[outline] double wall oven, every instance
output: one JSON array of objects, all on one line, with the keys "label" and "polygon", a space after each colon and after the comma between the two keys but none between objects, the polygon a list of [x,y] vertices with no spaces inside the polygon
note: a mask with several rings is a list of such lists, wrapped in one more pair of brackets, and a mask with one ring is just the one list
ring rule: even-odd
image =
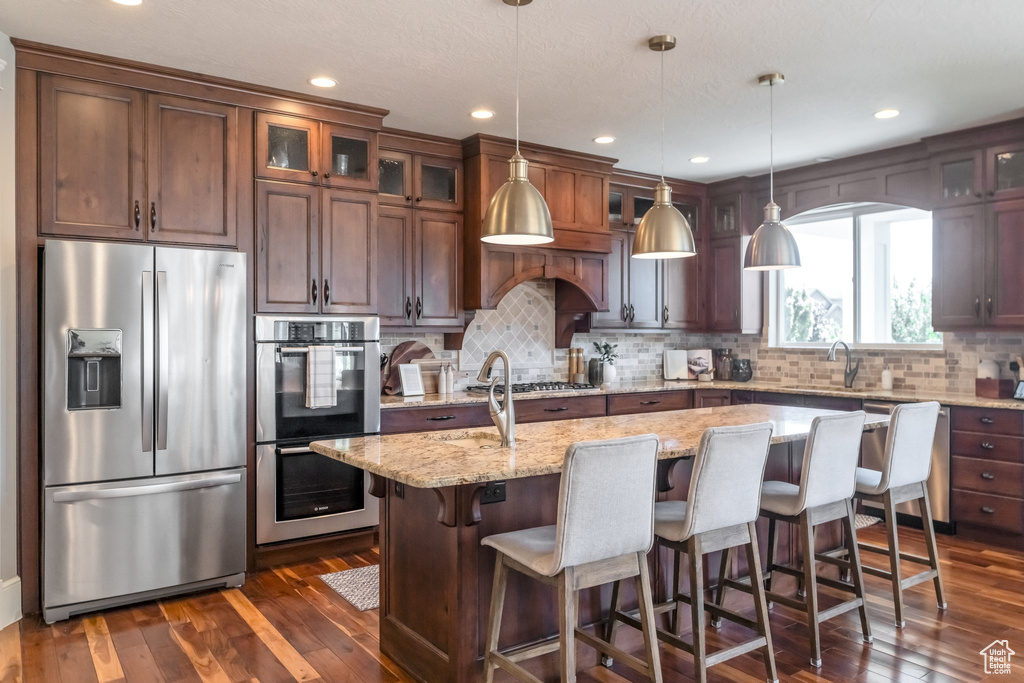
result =
[{"label": "double wall oven", "polygon": [[[361,470],[310,451],[309,443],[322,439],[354,437],[380,432],[379,320],[375,317],[348,318],[256,316],[256,382],[257,504],[256,525],[257,544],[266,544],[375,526],[378,522],[378,501],[368,493],[369,480]],[[335,399],[333,407],[306,408],[308,353],[312,346],[332,346],[335,356]]]}]

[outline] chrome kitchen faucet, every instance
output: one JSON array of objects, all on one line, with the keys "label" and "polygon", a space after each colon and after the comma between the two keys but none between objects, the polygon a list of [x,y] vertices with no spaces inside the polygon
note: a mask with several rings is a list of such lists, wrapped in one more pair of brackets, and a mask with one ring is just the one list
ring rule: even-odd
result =
[{"label": "chrome kitchen faucet", "polygon": [[509,358],[506,352],[501,350],[496,350],[491,353],[484,363],[476,379],[481,382],[487,382],[492,366],[499,357],[502,361],[504,368],[504,384],[503,401],[500,406],[495,396],[495,388],[499,380],[496,376],[490,378],[489,386],[488,401],[490,415],[501,436],[500,447],[511,447],[515,445],[515,417],[513,403],[513,392],[511,386],[511,370]]},{"label": "chrome kitchen faucet", "polygon": [[846,355],[846,365],[844,375],[844,384],[846,388],[852,388],[861,363],[859,358],[855,365],[851,366],[851,351],[849,346],[841,340],[837,339],[829,349],[826,360],[833,361],[837,360],[836,353],[837,346],[841,344],[844,347]]}]

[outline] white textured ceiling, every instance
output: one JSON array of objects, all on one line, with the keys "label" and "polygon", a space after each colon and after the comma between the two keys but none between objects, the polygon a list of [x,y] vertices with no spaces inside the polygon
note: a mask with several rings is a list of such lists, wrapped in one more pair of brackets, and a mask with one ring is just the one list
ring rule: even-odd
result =
[{"label": "white textured ceiling", "polygon": [[[659,169],[658,55],[647,50],[646,38],[657,33],[675,33],[680,45],[666,56],[668,131],[666,174],[706,181],[767,170],[767,90],[754,85],[758,73],[784,71],[788,82],[776,91],[776,160],[783,167],[915,141],[923,136],[1024,114],[1024,0],[543,0],[521,10],[523,57],[522,138],[535,142],[616,157],[624,168],[654,172]],[[513,82],[514,10],[497,0],[144,0],[140,7],[125,7],[106,0],[1,0],[0,30],[8,35],[293,90],[325,94],[305,82],[314,74],[327,74],[340,81],[330,96],[392,110],[385,125],[459,138],[480,131],[510,137],[514,132]],[[467,112],[481,105],[498,113],[487,123],[471,119]],[[871,113],[886,106],[901,109],[901,117],[879,122]],[[597,145],[590,140],[601,133],[618,137],[612,145]],[[709,155],[712,162],[699,166],[687,162],[692,155]]]}]

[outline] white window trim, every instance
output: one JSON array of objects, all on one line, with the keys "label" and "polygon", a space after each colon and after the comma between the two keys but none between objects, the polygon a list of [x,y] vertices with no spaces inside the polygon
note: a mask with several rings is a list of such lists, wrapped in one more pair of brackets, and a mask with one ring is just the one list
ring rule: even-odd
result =
[{"label": "white window trim", "polygon": [[[787,225],[797,225],[838,218],[850,217],[854,219],[853,232],[853,240],[855,285],[853,296],[855,329],[859,331],[861,324],[859,273],[860,259],[860,232],[856,219],[861,215],[909,207],[883,204],[847,204],[829,207],[804,213],[798,216],[784,221]],[[784,270],[779,270],[768,273],[766,298],[768,347],[786,349],[829,349],[831,342],[790,342],[782,339],[781,323],[783,302],[780,293]],[[944,347],[944,334],[940,332],[943,340],[937,343],[865,343],[844,340],[852,350],[873,351],[942,351]]]}]

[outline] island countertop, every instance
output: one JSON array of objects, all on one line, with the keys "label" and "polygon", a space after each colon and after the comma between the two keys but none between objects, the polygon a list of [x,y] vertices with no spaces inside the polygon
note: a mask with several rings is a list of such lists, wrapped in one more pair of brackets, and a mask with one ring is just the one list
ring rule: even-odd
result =
[{"label": "island countertop", "polygon": [[[709,427],[771,422],[774,427],[772,444],[804,440],[815,417],[836,411],[754,404],[677,411],[588,418],[516,425],[516,446],[511,448],[468,446],[456,442],[477,436],[498,437],[495,427],[336,439],[315,442],[310,445],[311,450],[388,479],[418,488],[437,488],[560,473],[566,448],[572,443],[654,433],[660,439],[659,460],[694,456],[703,430]],[[864,430],[886,427],[890,416],[881,414],[868,414]]]}]

